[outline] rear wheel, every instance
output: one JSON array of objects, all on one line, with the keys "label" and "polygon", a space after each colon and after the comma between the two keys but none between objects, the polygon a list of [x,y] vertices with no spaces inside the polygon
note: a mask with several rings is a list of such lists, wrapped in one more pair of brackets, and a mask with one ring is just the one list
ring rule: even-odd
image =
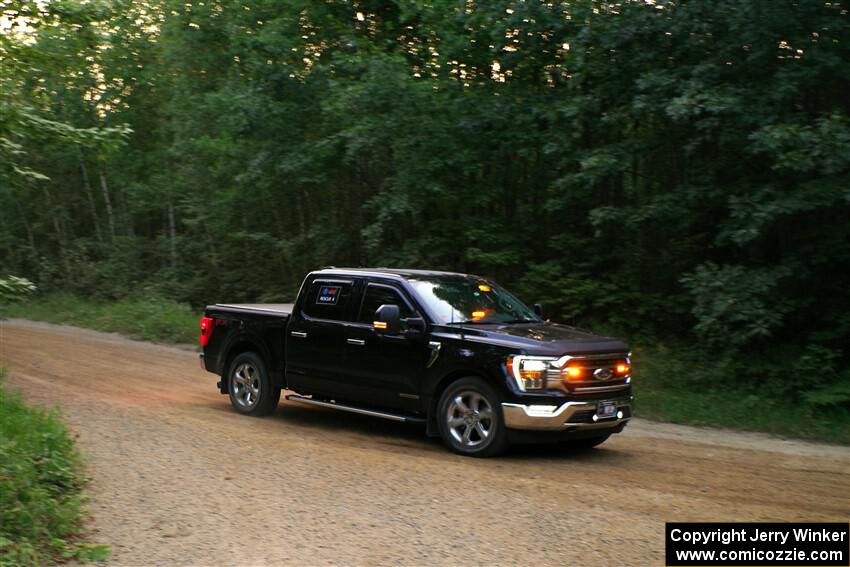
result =
[{"label": "rear wheel", "polygon": [[272,385],[262,360],[259,355],[253,352],[247,352],[237,355],[232,361],[228,374],[228,390],[231,403],[236,410],[243,414],[257,416],[266,415],[270,413],[277,407],[281,393],[280,388]]},{"label": "rear wheel", "polygon": [[498,398],[494,390],[483,380],[473,377],[467,377],[454,382],[443,392],[437,407],[437,422],[441,436],[448,447],[460,454],[478,457],[487,457],[499,454],[507,447],[507,432]]}]

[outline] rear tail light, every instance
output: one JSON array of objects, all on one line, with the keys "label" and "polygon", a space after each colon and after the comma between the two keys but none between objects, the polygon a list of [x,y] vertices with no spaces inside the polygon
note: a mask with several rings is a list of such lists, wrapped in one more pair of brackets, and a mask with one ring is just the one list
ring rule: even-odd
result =
[{"label": "rear tail light", "polygon": [[200,321],[200,331],[199,342],[202,347],[206,347],[212,334],[214,328],[215,320],[211,317],[203,316]]}]

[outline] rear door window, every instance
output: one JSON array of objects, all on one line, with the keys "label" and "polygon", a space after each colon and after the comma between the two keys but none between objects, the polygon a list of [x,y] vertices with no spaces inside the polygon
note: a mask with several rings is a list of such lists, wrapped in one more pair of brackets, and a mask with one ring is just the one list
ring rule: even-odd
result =
[{"label": "rear door window", "polygon": [[341,281],[317,280],[312,283],[304,303],[302,310],[307,317],[321,319],[343,321],[350,320],[349,310],[353,288],[352,282]]}]

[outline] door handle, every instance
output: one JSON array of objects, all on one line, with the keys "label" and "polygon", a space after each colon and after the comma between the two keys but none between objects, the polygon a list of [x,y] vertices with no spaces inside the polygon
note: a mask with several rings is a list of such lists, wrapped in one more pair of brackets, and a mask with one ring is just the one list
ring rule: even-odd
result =
[{"label": "door handle", "polygon": [[299,338],[307,338],[307,334],[306,332],[296,331],[291,331],[291,336]]},{"label": "door handle", "polygon": [[365,340],[363,339],[354,339],[350,338],[345,341],[349,344],[359,346],[364,346],[365,344]]}]

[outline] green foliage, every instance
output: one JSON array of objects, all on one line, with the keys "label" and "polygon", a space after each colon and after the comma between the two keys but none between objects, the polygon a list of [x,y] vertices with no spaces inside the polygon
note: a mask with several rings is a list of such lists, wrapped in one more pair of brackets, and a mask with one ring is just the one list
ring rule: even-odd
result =
[{"label": "green foliage", "polygon": [[850,370],[842,363],[840,351],[826,348],[816,344],[809,344],[801,356],[793,363],[792,370],[794,375],[800,377],[799,382],[810,381],[809,388],[800,388],[807,390],[803,397],[807,403],[825,411],[831,411],[837,407],[850,405]]},{"label": "green foliage", "polygon": [[[850,410],[847,406],[847,373],[843,382],[837,382],[829,388],[842,391],[821,392],[807,404],[801,404],[792,397],[777,395],[769,389],[760,387],[741,372],[739,364],[731,357],[707,358],[705,354],[681,342],[643,347],[636,347],[634,351],[634,384],[636,410],[641,417],[688,425],[703,425],[769,432],[778,435],[850,444]],[[801,380],[817,374],[806,374]],[[794,368],[789,374],[803,369]]]},{"label": "green foliage", "polygon": [[138,339],[169,343],[191,344],[197,342],[199,313],[187,306],[168,300],[144,297],[108,302],[96,302],[61,293],[34,298],[27,302],[4,307],[0,314],[10,318],[16,317],[62,324],[69,324],[101,331],[120,333]]},{"label": "green foliage", "polygon": [[805,401],[814,406],[826,406],[828,411],[833,407],[840,408],[847,405],[850,400],[850,373],[844,371],[841,381],[836,381],[818,390],[807,392],[804,397]]},{"label": "green foliage", "polygon": [[710,262],[698,266],[694,273],[683,276],[682,281],[694,298],[692,312],[697,321],[694,330],[705,342],[715,346],[743,347],[758,339],[769,339],[773,330],[781,324],[783,316],[790,309],[775,292],[781,278],[788,275],[788,271],[782,268],[754,270],[739,266],[720,266]]},{"label": "green foliage", "polygon": [[[814,124],[784,123],[767,125],[750,135],[756,146],[756,150],[770,156],[773,161],[773,168],[779,171],[807,173],[813,172],[822,175],[831,175],[846,172],[850,166],[850,124],[846,115],[837,112],[817,118]],[[850,195],[846,187],[845,196]]]},{"label": "green foliage", "polygon": [[3,386],[3,372],[0,370],[0,566],[36,565],[71,560],[83,562],[102,561],[108,557],[109,548],[105,545],[93,545],[81,541],[85,516],[81,491],[86,479],[82,475],[82,465],[72,440],[57,414],[26,407],[18,396],[8,393]]},{"label": "green foliage", "polygon": [[9,303],[20,300],[36,291],[36,286],[31,282],[25,278],[10,275],[5,278],[0,278],[0,304]]}]

